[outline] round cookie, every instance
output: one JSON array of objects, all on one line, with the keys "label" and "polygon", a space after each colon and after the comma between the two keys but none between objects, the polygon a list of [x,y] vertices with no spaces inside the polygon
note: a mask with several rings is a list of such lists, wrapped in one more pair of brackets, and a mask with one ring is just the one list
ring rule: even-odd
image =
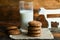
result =
[{"label": "round cookie", "polygon": [[38,21],[31,21],[27,24],[29,24],[29,26],[42,26],[42,23]]},{"label": "round cookie", "polygon": [[37,31],[39,30],[35,31],[28,31],[28,35],[30,33],[36,34],[34,33],[41,33],[41,31]]},{"label": "round cookie", "polygon": [[37,34],[28,34],[28,36],[34,37],[38,37],[42,35],[39,33],[35,33]]},{"label": "round cookie", "polygon": [[9,30],[14,29],[19,29],[15,26],[11,26],[6,28]]},{"label": "round cookie", "polygon": [[12,30],[8,31],[9,33],[9,34],[13,35],[17,35],[22,33],[17,29],[18,30]]},{"label": "round cookie", "polygon": [[41,27],[28,27],[28,30],[41,30]]}]

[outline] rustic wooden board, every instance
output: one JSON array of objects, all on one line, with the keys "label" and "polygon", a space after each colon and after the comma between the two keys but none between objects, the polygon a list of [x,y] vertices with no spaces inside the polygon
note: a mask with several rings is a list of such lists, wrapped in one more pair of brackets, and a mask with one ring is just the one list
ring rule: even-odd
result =
[{"label": "rustic wooden board", "polygon": [[0,0],[0,6],[3,5],[13,5],[14,6],[19,5],[19,0],[7,0],[3,1],[5,0]]},{"label": "rustic wooden board", "polygon": [[[14,25],[18,26],[16,25],[20,26],[21,25],[17,25],[20,24],[20,20],[19,7],[19,0],[7,0],[3,1],[5,0],[0,0],[0,25],[4,25],[3,26],[7,25],[7,26],[11,24]],[[17,24],[13,24],[16,23],[17,23]],[[1,24],[1,22],[2,22],[2,23]],[[5,23],[6,23],[6,24],[5,25]],[[9,23],[9,24],[8,25],[8,23]]]},{"label": "rustic wooden board", "polygon": [[[42,7],[43,7],[47,9],[59,9],[60,7],[60,0],[24,0],[27,1],[33,1],[34,5],[35,4],[38,2],[41,8]],[[35,2],[34,3],[34,1],[35,1]]]},{"label": "rustic wooden board", "polygon": [[[35,4],[38,2],[41,8],[42,7],[43,7],[47,9],[59,9],[60,7],[60,0],[24,0],[25,1],[30,2],[28,1],[33,1],[34,5]],[[19,0],[5,0],[4,2],[4,0],[0,0],[0,5],[15,5],[13,6],[19,5]],[[20,0],[20,1],[24,1],[22,0]],[[34,2],[35,1],[37,2]]]},{"label": "rustic wooden board", "polygon": [[60,16],[60,14],[47,14],[47,18],[59,18]]}]

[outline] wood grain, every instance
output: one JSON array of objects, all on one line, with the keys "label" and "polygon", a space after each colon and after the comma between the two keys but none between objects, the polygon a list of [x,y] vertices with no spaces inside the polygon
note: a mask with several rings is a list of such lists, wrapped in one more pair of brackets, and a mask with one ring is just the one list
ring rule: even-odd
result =
[{"label": "wood grain", "polygon": [[47,14],[47,18],[60,18],[60,14]]},{"label": "wood grain", "polygon": [[60,33],[53,33],[53,36],[57,38],[60,38]]},{"label": "wood grain", "polygon": [[[42,7],[43,7],[47,9],[59,9],[60,7],[60,0],[29,0],[24,0],[27,1],[32,1],[34,2],[34,4],[38,3],[36,2],[39,1],[38,2],[41,8]],[[34,1],[35,1],[36,1],[35,3]]]}]

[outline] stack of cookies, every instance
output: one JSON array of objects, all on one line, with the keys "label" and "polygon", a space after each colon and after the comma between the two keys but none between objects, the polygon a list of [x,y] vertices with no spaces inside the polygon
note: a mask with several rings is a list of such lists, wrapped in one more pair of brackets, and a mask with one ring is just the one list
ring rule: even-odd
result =
[{"label": "stack of cookies", "polygon": [[21,33],[17,27],[15,26],[9,26],[11,27],[7,27],[8,33],[11,35],[17,35]]},{"label": "stack of cookies", "polygon": [[38,21],[31,21],[27,24],[29,24],[28,31],[28,35],[34,37],[39,37],[41,34],[41,29],[42,23]]}]

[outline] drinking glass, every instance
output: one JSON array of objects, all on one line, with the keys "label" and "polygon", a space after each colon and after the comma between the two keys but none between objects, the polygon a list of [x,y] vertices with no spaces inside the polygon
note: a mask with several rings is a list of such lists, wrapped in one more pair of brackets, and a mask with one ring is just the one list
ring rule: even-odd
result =
[{"label": "drinking glass", "polygon": [[30,2],[20,1],[20,9],[21,21],[21,28],[25,29],[29,26],[28,23],[29,21],[33,21],[33,2]]}]

